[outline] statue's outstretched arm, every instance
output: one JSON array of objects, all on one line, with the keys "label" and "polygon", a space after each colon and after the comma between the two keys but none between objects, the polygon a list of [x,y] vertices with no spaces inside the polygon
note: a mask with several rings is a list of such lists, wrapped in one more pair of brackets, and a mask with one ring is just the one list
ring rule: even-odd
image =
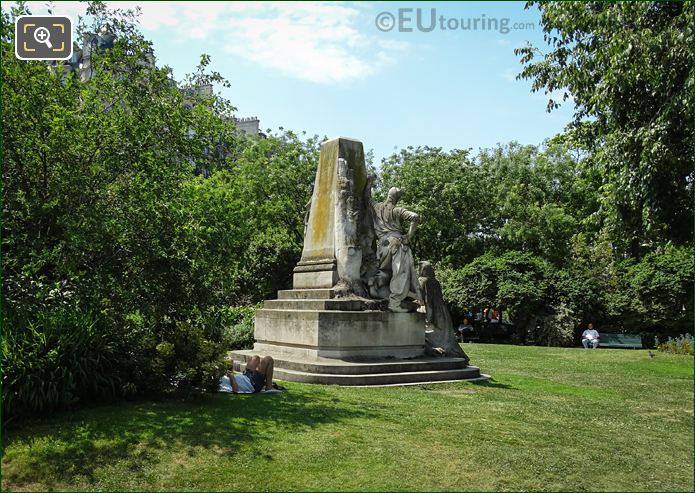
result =
[{"label": "statue's outstretched arm", "polygon": [[412,213],[412,215],[410,218],[410,225],[409,230],[407,234],[407,239],[410,241],[414,235],[415,232],[417,228],[419,221],[419,217],[416,213]]}]

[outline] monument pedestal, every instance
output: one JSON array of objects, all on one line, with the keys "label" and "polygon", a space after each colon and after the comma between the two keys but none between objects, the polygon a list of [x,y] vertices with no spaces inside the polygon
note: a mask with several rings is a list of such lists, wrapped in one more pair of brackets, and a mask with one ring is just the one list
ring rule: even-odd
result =
[{"label": "monument pedestal", "polygon": [[407,384],[481,379],[480,368],[468,366],[463,358],[425,357],[424,352],[425,339],[424,314],[418,312],[394,313],[378,309],[378,302],[356,298],[336,299],[334,289],[296,289],[278,292],[278,299],[266,301],[263,308],[256,312],[255,329],[256,342],[253,350],[231,352],[230,356],[235,362],[235,370],[241,370],[252,355],[271,355],[275,361],[275,378],[290,381],[357,386]]}]

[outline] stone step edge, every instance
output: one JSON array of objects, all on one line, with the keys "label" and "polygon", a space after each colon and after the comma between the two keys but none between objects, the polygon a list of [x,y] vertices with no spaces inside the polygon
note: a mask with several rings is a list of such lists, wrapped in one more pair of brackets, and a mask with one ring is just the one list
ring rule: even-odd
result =
[{"label": "stone step edge", "polygon": [[[264,311],[269,312],[290,312],[313,313],[378,313],[393,313],[388,311],[376,310],[331,310],[325,309],[321,310],[317,309],[294,309],[263,308],[259,308],[256,312]],[[417,313],[415,312],[408,312],[411,313]],[[322,299],[317,301],[323,301]]]},{"label": "stone step edge", "polygon": [[[352,375],[356,376],[381,375],[385,374],[432,371],[459,370],[480,369],[474,365],[461,366],[462,362],[452,362],[448,365],[445,361],[439,362],[394,363],[386,365],[372,364],[367,363],[360,365],[349,366],[345,365],[334,365],[299,362],[294,362],[290,360],[275,359],[275,368],[286,370],[303,372],[311,374],[332,375]],[[235,361],[235,364],[245,367],[246,361]],[[295,368],[298,366],[308,366],[311,367],[303,370]],[[412,367],[408,369],[401,368],[408,366]]]},{"label": "stone step edge", "polygon": [[287,370],[276,368],[275,378],[292,382],[311,384],[364,387],[392,384],[419,383],[433,381],[444,381],[467,380],[480,377],[480,371],[471,371],[466,369],[458,370],[425,371],[413,372],[397,372],[384,374],[360,375],[335,375],[319,374]]},{"label": "stone step edge", "polygon": [[361,388],[368,387],[372,388],[381,387],[394,387],[411,386],[435,384],[455,383],[466,382],[472,383],[488,381],[491,377],[490,375],[481,373],[479,377],[464,379],[443,380],[415,382],[410,382],[387,384],[356,385],[345,385],[342,387],[351,388]]},{"label": "stone step edge", "polygon": [[[344,361],[348,364],[333,363],[326,361],[316,361],[295,359],[291,357],[285,357],[282,355],[273,355],[275,362],[277,368],[281,367],[282,363],[297,364],[308,364],[316,366],[330,366],[338,368],[342,367],[359,366],[381,366],[385,369],[402,365],[414,365],[425,366],[432,363],[439,364],[444,364],[448,363],[457,364],[461,364],[462,358],[452,357],[440,357],[428,359],[419,359],[415,358],[411,359],[384,359],[357,361]],[[227,360],[232,359],[239,363],[246,363],[245,357],[256,354],[253,350],[231,350],[227,352]],[[480,368],[473,365],[468,365],[464,368]],[[242,362],[235,358],[245,358]],[[244,351],[249,353],[245,354]]]},{"label": "stone step edge", "polygon": [[444,375],[465,372],[478,373],[480,376],[479,367],[469,366],[465,368],[444,370],[425,370],[409,372],[369,373],[371,374],[343,374],[306,372],[297,370],[291,370],[276,366],[274,370],[295,375],[311,375],[315,376],[319,375],[328,378],[341,378],[349,380],[366,379],[376,379],[385,377],[420,375],[424,376],[431,375]]},{"label": "stone step edge", "polygon": [[[275,370],[283,371],[296,374],[335,376],[347,376],[356,378],[361,377],[372,377],[401,374],[403,375],[410,374],[427,374],[445,372],[476,371],[480,372],[480,368],[473,365],[469,365],[464,367],[433,370],[422,369],[411,371],[389,371],[388,365],[394,367],[405,363],[403,361],[395,362],[389,362],[375,363],[378,365],[383,365],[382,372],[378,373],[330,373],[305,371],[288,368],[282,366],[283,362],[303,364],[305,362],[299,362],[292,360],[275,359]],[[424,366],[430,363],[429,361],[423,361],[419,362],[415,361],[413,362],[407,362],[405,364],[420,363]],[[246,366],[246,361],[237,361],[235,362],[240,368]],[[340,368],[340,365],[323,365],[326,366]],[[362,363],[366,366],[373,366],[373,364],[368,363]],[[436,360],[435,362],[441,361],[443,364],[447,360]]]}]

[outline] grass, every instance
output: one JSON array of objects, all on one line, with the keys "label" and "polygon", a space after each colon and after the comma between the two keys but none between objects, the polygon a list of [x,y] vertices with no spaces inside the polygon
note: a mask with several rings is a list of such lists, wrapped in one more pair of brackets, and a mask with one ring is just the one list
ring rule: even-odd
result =
[{"label": "grass", "polygon": [[464,346],[474,363],[494,378],[485,384],[457,383],[395,388],[345,388],[287,383],[290,392],[280,395],[212,395],[195,402],[140,402],[94,407],[13,424],[3,435],[2,490],[566,490],[693,491],[693,357],[659,353],[651,360],[645,351],[571,349],[470,344]]}]

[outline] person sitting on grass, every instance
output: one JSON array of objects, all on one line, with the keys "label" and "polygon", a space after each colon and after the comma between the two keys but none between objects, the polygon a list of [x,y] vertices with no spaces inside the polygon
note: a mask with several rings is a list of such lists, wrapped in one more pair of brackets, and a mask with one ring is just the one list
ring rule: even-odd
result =
[{"label": "person sitting on grass", "polygon": [[265,387],[265,391],[272,390],[287,390],[273,383],[273,377],[274,361],[271,356],[260,357],[255,354],[247,363],[244,372],[234,376],[233,367],[233,361],[230,365],[230,369],[226,372],[226,376],[229,378],[233,393],[258,393]]},{"label": "person sitting on grass", "polygon": [[598,331],[594,329],[593,323],[589,323],[587,328],[582,334],[582,344],[585,349],[589,349],[589,344],[591,344],[594,350],[599,346],[599,341],[600,337]]}]

